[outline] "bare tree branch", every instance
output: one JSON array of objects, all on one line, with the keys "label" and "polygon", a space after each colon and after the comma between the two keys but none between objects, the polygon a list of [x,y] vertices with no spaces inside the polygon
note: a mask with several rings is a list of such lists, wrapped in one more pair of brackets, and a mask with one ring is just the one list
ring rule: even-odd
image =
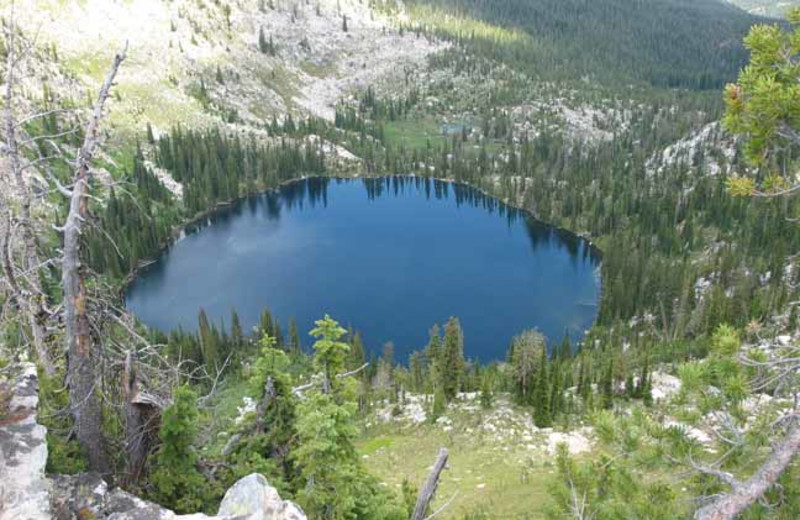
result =
[{"label": "bare tree branch", "polygon": [[800,450],[800,421],[794,421],[787,434],[774,448],[770,456],[750,479],[740,483],[734,480],[729,482],[732,486],[730,492],[722,494],[712,502],[696,511],[694,520],[733,520],[741,513],[763,497],[766,491],[772,488]]},{"label": "bare tree branch", "polygon": [[424,486],[420,490],[416,504],[410,520],[425,520],[425,515],[436,492],[441,475],[446,466],[449,455],[449,451],[443,447],[439,452],[435,463],[429,474]]}]

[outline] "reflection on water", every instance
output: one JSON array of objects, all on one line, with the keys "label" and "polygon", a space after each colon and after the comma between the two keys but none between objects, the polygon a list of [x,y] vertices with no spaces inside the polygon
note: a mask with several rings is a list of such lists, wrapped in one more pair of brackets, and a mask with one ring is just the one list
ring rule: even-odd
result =
[{"label": "reflection on water", "polygon": [[502,359],[511,336],[526,328],[538,328],[553,340],[559,341],[566,331],[575,339],[593,322],[599,293],[598,252],[586,242],[569,233],[542,224],[525,213],[469,187],[425,178],[399,176],[357,180],[312,178],[287,185],[275,192],[243,199],[187,229],[186,235],[144,273],[129,289],[126,302],[144,323],[166,331],[177,327],[194,330],[200,307],[216,322],[229,321],[230,311],[236,308],[245,326],[254,326],[262,309],[267,306],[284,323],[295,316],[302,330],[310,330],[314,320],[327,313],[361,331],[369,348],[378,353],[383,343],[391,340],[400,356],[425,345],[428,327],[453,315],[463,320],[467,355],[484,359]]}]

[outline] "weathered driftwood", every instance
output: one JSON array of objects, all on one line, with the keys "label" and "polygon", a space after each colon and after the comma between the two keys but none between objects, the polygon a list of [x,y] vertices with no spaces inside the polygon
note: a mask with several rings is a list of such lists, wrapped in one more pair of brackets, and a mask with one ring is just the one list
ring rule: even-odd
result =
[{"label": "weathered driftwood", "polygon": [[432,500],[436,492],[442,472],[445,469],[449,455],[448,449],[442,448],[438,455],[435,463],[423,487],[419,492],[418,497],[411,520],[425,520],[425,516]]},{"label": "weathered driftwood", "polygon": [[70,407],[74,421],[76,438],[87,453],[91,469],[103,473],[109,469],[102,432],[101,404],[96,386],[98,380],[95,368],[97,353],[93,343],[90,320],[87,312],[88,302],[85,284],[85,269],[81,262],[81,237],[84,224],[89,219],[88,192],[91,176],[90,165],[100,141],[100,125],[105,104],[118,71],[127,50],[127,45],[124,51],[116,55],[95,102],[91,118],[87,124],[84,141],[78,153],[68,213],[63,229],[64,237],[62,268],[62,281],[68,361],[67,383],[69,387]]}]

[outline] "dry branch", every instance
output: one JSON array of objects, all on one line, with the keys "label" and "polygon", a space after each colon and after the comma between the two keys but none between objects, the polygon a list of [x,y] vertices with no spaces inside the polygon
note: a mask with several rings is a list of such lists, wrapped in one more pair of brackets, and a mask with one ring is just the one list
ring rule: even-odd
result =
[{"label": "dry branch", "polygon": [[420,491],[418,497],[411,519],[412,520],[426,520],[425,515],[436,492],[442,471],[445,469],[449,455],[448,449],[442,448],[438,455],[435,463],[423,487]]},{"label": "dry branch", "polygon": [[721,495],[711,503],[698,510],[694,515],[695,520],[732,520],[764,496],[765,492],[775,485],[778,480],[800,450],[800,422],[794,421],[786,436],[775,447],[771,455],[751,478],[746,481],[740,483],[730,479],[723,479],[733,484],[730,492]]}]

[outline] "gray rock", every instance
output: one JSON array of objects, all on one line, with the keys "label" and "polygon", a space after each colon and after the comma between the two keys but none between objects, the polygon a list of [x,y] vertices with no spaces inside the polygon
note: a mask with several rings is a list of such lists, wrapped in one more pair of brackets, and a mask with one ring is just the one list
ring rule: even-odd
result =
[{"label": "gray rock", "polygon": [[239,480],[227,491],[222,501],[219,511],[218,516],[224,518],[245,518],[249,520],[306,520],[306,516],[297,505],[289,501],[282,500],[275,488],[271,487],[264,476],[259,474],[252,474]]},{"label": "gray rock", "polygon": [[49,507],[50,483],[45,476],[45,468],[47,459],[46,429],[35,421],[38,404],[38,382],[36,368],[33,364],[25,363],[18,367],[7,416],[0,422],[0,520],[50,520],[51,516]]},{"label": "gray rock", "polygon": [[252,474],[239,480],[226,493],[217,516],[210,517],[204,514],[178,515],[170,510],[139,498],[120,489],[109,490],[107,483],[98,474],[90,473],[69,476],[61,475],[46,478],[45,469],[47,458],[46,429],[36,422],[38,399],[38,383],[35,365],[29,364],[20,366],[7,416],[0,421],[0,520],[273,520],[308,520],[297,504],[282,500],[275,488],[269,485],[265,477],[259,474]]}]

